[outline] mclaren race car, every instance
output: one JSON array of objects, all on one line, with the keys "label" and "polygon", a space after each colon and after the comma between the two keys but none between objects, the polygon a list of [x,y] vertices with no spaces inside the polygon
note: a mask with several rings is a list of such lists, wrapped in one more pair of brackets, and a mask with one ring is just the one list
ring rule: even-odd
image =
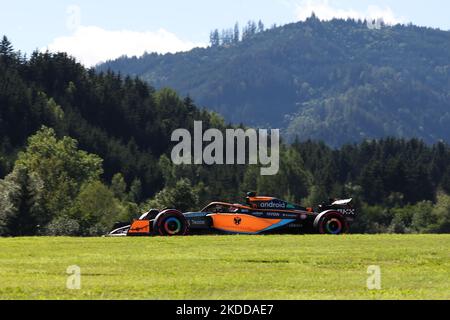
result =
[{"label": "mclaren race car", "polygon": [[254,193],[247,193],[246,204],[235,204],[220,202],[212,202],[200,211],[183,213],[174,209],[157,210],[153,209],[145,213],[138,219],[127,225],[121,224],[116,226],[114,230],[110,232],[107,236],[179,236],[191,234],[206,234],[210,233],[217,234],[223,233],[242,234],[286,233],[291,234],[316,233],[323,234],[342,234],[348,232],[350,224],[355,217],[356,213],[351,203],[353,199],[341,200],[332,200],[327,204],[319,205],[317,209],[307,208],[271,197],[263,196],[258,196]]}]

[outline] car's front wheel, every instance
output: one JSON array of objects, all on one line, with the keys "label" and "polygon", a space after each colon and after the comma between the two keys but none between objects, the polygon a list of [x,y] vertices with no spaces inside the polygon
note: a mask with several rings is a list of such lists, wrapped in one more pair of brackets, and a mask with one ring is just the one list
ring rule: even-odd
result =
[{"label": "car's front wheel", "polygon": [[182,236],[188,234],[188,223],[184,215],[180,212],[176,210],[169,209],[163,211],[157,215],[154,221],[154,230],[156,235],[167,236]]}]

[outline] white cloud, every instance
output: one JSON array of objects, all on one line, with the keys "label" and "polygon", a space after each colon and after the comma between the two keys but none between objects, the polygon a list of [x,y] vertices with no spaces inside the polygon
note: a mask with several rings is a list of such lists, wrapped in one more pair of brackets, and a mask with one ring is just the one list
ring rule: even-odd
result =
[{"label": "white cloud", "polygon": [[301,21],[303,21],[310,17],[313,11],[317,17],[322,20],[331,20],[334,18],[340,18],[345,19],[347,18],[374,20],[382,18],[385,23],[393,25],[404,21],[404,19],[396,16],[392,9],[389,7],[381,7],[374,5],[369,5],[365,11],[360,11],[349,8],[347,9],[337,8],[331,5],[328,0],[305,0],[296,5],[296,17]]},{"label": "white cloud", "polygon": [[140,56],[145,52],[172,53],[189,50],[195,47],[205,46],[204,44],[194,43],[189,41],[185,41],[179,38],[174,34],[163,29],[152,31],[139,32],[127,30],[110,31],[96,26],[78,26],[70,36],[64,36],[56,38],[45,48],[52,52],[66,52],[75,57],[82,63],[87,66],[91,66],[109,59],[114,59],[123,55],[134,56],[132,55]]}]

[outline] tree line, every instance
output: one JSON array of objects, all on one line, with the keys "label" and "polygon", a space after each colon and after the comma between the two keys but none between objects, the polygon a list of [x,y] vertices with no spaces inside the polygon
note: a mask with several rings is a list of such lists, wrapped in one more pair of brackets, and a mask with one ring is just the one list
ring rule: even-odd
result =
[{"label": "tree line", "polygon": [[260,20],[257,22],[251,20],[241,29],[238,22],[235,23],[234,28],[230,28],[219,30],[220,29],[215,29],[210,32],[210,46],[212,47],[227,46],[239,43],[240,41],[244,41],[249,38],[259,33],[266,31],[264,23]]}]

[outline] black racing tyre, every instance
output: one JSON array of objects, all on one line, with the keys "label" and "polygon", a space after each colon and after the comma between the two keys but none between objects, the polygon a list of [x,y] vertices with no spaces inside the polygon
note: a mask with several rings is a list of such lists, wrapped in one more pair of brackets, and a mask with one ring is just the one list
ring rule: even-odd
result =
[{"label": "black racing tyre", "polygon": [[165,210],[158,214],[155,219],[153,224],[154,230],[156,235],[165,236],[182,236],[188,234],[188,223],[184,215],[180,212],[176,210],[171,209]]},{"label": "black racing tyre", "polygon": [[348,223],[342,214],[338,212],[332,211],[324,214],[320,219],[318,223],[318,230],[320,234],[328,234],[335,235],[344,234],[348,232],[349,228]]}]

